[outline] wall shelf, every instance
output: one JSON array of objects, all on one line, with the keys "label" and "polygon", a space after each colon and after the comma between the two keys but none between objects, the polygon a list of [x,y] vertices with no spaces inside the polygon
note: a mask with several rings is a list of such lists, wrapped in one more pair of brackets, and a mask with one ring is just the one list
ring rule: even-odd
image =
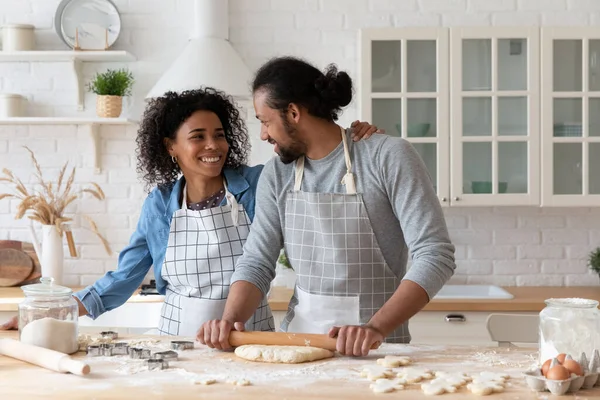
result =
[{"label": "wall shelf", "polygon": [[88,127],[93,146],[93,164],[95,169],[95,173],[100,173],[102,169],[100,153],[100,134],[99,129],[101,125],[134,125],[139,122],[126,118],[111,118],[89,117],[15,117],[13,118],[0,118],[0,125],[79,125]]},{"label": "wall shelf", "polygon": [[79,51],[67,50],[65,51],[24,51],[0,52],[0,62],[64,62],[76,60],[84,62],[120,62],[135,61],[136,59],[132,54],[126,51]]},{"label": "wall shelf", "polygon": [[112,118],[90,117],[13,117],[9,118],[0,118],[0,125],[89,125],[93,124],[106,125],[122,125],[137,124],[138,121],[126,118]]},{"label": "wall shelf", "polygon": [[77,102],[79,111],[84,110],[84,84],[82,81],[82,63],[87,62],[127,62],[136,60],[135,56],[126,51],[70,51],[32,51],[0,52],[0,62],[69,62],[74,73],[77,86]]}]

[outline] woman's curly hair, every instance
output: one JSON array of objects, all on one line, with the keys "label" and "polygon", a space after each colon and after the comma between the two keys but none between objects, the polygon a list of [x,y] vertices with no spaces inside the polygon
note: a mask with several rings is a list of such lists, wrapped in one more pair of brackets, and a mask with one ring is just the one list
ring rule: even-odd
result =
[{"label": "woman's curly hair", "polygon": [[229,147],[225,167],[237,168],[246,163],[250,147],[249,138],[245,124],[238,111],[232,98],[221,91],[210,87],[184,91],[180,93],[168,92],[162,96],[150,100],[145,110],[137,135],[137,171],[142,177],[148,190],[156,184],[160,189],[173,186],[181,171],[177,163],[173,162],[164,143],[165,138],[175,139],[177,131],[184,121],[197,111],[210,111],[216,114],[221,121]]}]

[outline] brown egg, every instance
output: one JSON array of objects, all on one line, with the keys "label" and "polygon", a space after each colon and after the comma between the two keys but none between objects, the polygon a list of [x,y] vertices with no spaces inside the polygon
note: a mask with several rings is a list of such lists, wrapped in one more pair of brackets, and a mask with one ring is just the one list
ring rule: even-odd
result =
[{"label": "brown egg", "polygon": [[550,365],[552,361],[552,359],[549,359],[545,361],[541,368],[543,376],[546,376],[548,371],[550,367]]},{"label": "brown egg", "polygon": [[573,360],[565,360],[562,364],[570,373],[575,374],[579,376],[583,376],[584,375],[583,370],[580,364],[577,362]]},{"label": "brown egg", "polygon": [[563,380],[567,380],[570,376],[570,372],[566,368],[561,365],[555,365],[555,366],[549,369],[547,373],[547,379],[560,381]]},{"label": "brown egg", "polygon": [[565,359],[566,355],[565,353],[561,353],[556,356],[556,357],[559,363],[562,364],[563,364]]}]

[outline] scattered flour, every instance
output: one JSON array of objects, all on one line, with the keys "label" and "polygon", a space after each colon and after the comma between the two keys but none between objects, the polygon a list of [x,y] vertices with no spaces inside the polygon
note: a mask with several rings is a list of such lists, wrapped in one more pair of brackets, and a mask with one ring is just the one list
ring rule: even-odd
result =
[{"label": "scattered flour", "polygon": [[[347,391],[366,394],[372,393],[369,387],[372,382],[358,377],[365,365],[387,369],[376,363],[377,359],[390,355],[410,355],[416,368],[427,368],[436,371],[465,371],[471,375],[484,371],[514,373],[501,364],[491,367],[475,352],[481,349],[470,351],[466,348],[455,349],[451,347],[418,345],[396,345],[383,343],[380,348],[371,352],[367,358],[357,358],[336,356],[330,359],[303,364],[280,364],[258,363],[241,360],[230,352],[223,352],[203,346],[180,352],[180,360],[172,362],[166,370],[148,370],[143,360],[134,360],[127,356],[101,357],[88,357],[80,353],[77,357],[90,365],[92,370],[91,378],[98,377],[94,382],[74,376],[41,372],[36,378],[36,385],[14,379],[10,384],[12,371],[2,371],[6,374],[0,382],[0,393],[7,387],[33,397],[37,395],[76,396],[89,385],[125,389],[132,386],[138,390],[169,397],[181,390],[195,390],[200,398],[204,392],[217,390],[203,385],[213,381],[224,394],[248,389],[226,383],[247,381],[268,393],[281,394],[283,389],[307,393],[306,397],[322,395],[322,388],[334,381]],[[499,351],[493,355],[498,363],[502,359],[513,365],[528,364],[530,360],[529,353],[523,350]],[[150,338],[128,342],[143,347],[151,347],[157,351],[163,351],[170,348],[170,338],[160,340]],[[526,389],[524,381],[514,380],[514,386]],[[419,390],[420,383],[405,387],[409,390]],[[515,377],[523,368],[513,368]],[[460,392],[468,393],[467,388],[460,388]],[[392,380],[398,371],[393,371]]]}]

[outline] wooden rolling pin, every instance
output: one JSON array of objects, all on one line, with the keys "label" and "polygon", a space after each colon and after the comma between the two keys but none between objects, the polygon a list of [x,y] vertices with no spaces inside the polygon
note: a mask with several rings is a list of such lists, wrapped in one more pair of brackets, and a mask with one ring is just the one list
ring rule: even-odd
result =
[{"label": "wooden rolling pin", "polygon": [[[231,331],[229,338],[229,342],[234,347],[251,344],[270,345],[308,346],[321,348],[336,352],[336,338],[331,338],[325,334],[310,334],[298,333],[276,332],[265,332],[251,331],[247,332]],[[376,349],[380,346],[381,342],[375,342],[370,349]]]},{"label": "wooden rolling pin", "polygon": [[82,376],[87,375],[90,371],[90,366],[83,362],[74,360],[69,356],[63,353],[32,345],[23,343],[13,339],[0,339],[0,354],[17,359],[55,371],[63,373],[69,372],[73,374]]}]

